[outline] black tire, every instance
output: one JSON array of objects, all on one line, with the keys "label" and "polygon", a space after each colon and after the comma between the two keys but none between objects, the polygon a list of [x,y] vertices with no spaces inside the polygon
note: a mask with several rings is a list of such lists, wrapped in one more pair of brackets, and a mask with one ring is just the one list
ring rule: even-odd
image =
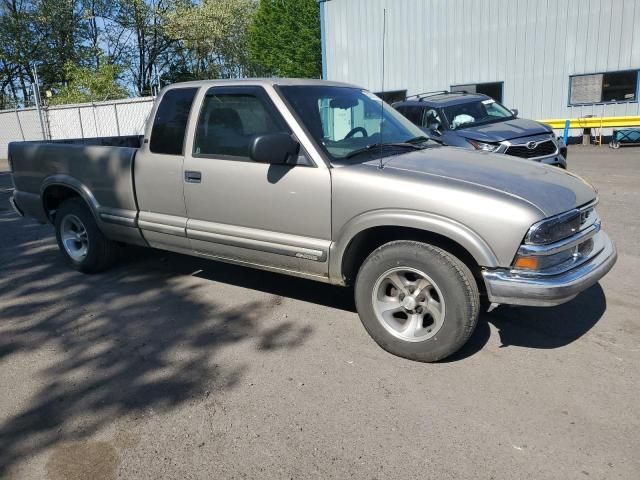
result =
[{"label": "black tire", "polygon": [[[73,198],[63,202],[56,213],[55,222],[56,239],[60,250],[68,263],[75,269],[84,273],[98,273],[111,267],[117,258],[118,250],[118,245],[104,236],[98,226],[92,213],[84,201],[78,198]],[[86,253],[82,258],[73,258],[63,244],[62,233],[65,218],[79,220],[86,231],[87,242]]]},{"label": "black tire", "polygon": [[[362,265],[357,276],[355,286],[355,301],[358,312],[365,329],[382,348],[391,353],[409,359],[424,362],[432,362],[440,360],[459,350],[467,341],[473,332],[477,323],[480,305],[478,287],[473,275],[467,266],[457,258],[446,251],[428,244],[414,241],[393,241],[382,246],[372,252]],[[424,272],[441,292],[444,312],[440,321],[440,326],[432,336],[421,340],[411,341],[405,340],[393,334],[376,312],[374,292],[387,272],[404,267]]]}]

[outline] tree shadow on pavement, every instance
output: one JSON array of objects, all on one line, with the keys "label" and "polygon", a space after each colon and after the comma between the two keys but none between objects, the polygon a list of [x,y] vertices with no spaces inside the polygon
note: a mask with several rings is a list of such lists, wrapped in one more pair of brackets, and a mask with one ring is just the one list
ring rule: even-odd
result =
[{"label": "tree shadow on pavement", "polygon": [[[87,438],[126,414],[143,415],[150,410],[169,410],[187,402],[198,401],[223,390],[234,388],[250,366],[244,361],[220,361],[222,349],[245,342],[259,352],[299,347],[313,332],[286,320],[266,327],[261,320],[279,308],[283,296],[354,312],[353,290],[149,249],[127,248],[127,257],[116,269],[101,275],[85,276],[69,269],[60,256],[50,226],[42,226],[13,214],[0,193],[0,362],[15,361],[25,354],[47,350],[46,365],[36,368],[39,386],[26,406],[0,424],[0,479],[19,461],[62,443]],[[568,304],[548,309],[502,307],[481,317],[478,327],[468,344],[448,362],[463,359],[481,350],[490,336],[488,321],[497,327],[504,347],[555,348],[570,344],[594,326],[607,307],[602,287],[596,285]],[[267,299],[225,306],[205,298],[203,278],[271,294]],[[20,368],[12,383],[19,385]]]},{"label": "tree shadow on pavement", "polygon": [[[596,284],[579,295],[573,301],[554,307],[521,307],[501,306],[491,313],[481,312],[477,327],[467,344],[457,353],[442,362],[458,361],[473,355],[483,349],[491,335],[489,324],[493,324],[498,330],[502,347],[516,346],[539,349],[550,349],[563,347],[578,339],[590,330],[599,320],[606,310],[606,298],[600,285]],[[178,269],[185,272],[196,271],[195,276],[206,279],[261,291],[279,296],[291,298],[356,313],[352,288],[345,288],[258,270],[249,270],[245,267],[208,262],[216,267],[200,270],[203,266],[203,260],[196,258],[170,254],[165,254],[172,269]]]},{"label": "tree shadow on pavement", "polygon": [[[18,363],[25,354],[47,351],[43,364],[17,367],[12,383],[15,389],[21,384],[20,375],[34,371],[40,377],[30,383],[39,385],[23,408],[0,424],[0,478],[4,478],[12,466],[24,459],[61,443],[86,438],[126,414],[143,415],[151,410],[166,411],[186,402],[197,401],[237,385],[249,365],[242,359],[232,362],[219,360],[222,348],[245,342],[258,352],[297,348],[313,333],[310,328],[276,320],[274,313],[281,303],[275,296],[224,307],[209,298],[203,302],[203,282],[189,277],[158,261],[160,253],[151,251],[100,275],[83,275],[69,269],[59,253],[50,227],[38,225],[8,212],[3,200],[0,223],[0,361]],[[268,328],[262,320],[271,315]]]},{"label": "tree shadow on pavement", "polygon": [[458,361],[475,354],[485,346],[490,337],[489,323],[497,328],[501,343],[501,348],[514,346],[541,349],[551,349],[563,347],[582,337],[598,322],[606,310],[606,297],[599,283],[582,292],[570,302],[554,307],[519,307],[501,306],[490,313],[482,313],[475,331],[466,345],[457,353],[442,362]]},{"label": "tree shadow on pavement", "polygon": [[[351,312],[356,312],[353,289],[287,275],[225,263],[204,260],[201,258],[174,254],[159,251],[155,254],[160,256],[172,270],[183,272],[204,279],[260,291],[278,296],[290,298]],[[142,255],[153,250],[136,248]]]}]

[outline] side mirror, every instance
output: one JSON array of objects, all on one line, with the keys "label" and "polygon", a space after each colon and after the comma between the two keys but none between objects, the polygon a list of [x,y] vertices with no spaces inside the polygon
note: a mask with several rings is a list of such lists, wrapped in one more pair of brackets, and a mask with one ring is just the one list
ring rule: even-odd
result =
[{"label": "side mirror", "polygon": [[252,160],[260,163],[277,164],[284,164],[289,163],[294,164],[299,151],[299,143],[293,139],[291,135],[284,133],[273,133],[269,134],[259,135],[253,138],[250,144],[249,151],[249,155]]},{"label": "side mirror", "polygon": [[517,117],[519,112],[518,109],[512,109],[510,110],[514,117]]}]

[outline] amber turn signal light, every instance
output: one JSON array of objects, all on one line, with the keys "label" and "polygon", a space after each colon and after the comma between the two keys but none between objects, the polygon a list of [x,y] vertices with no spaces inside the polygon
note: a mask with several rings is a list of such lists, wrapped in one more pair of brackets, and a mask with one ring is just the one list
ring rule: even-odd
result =
[{"label": "amber turn signal light", "polygon": [[539,260],[537,257],[529,256],[521,256],[516,258],[514,265],[515,268],[519,269],[532,270],[536,270],[539,265]]}]

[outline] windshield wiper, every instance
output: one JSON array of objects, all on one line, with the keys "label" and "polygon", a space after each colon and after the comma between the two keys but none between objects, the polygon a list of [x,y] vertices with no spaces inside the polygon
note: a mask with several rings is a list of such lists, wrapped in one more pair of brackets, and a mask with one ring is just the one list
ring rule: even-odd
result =
[{"label": "windshield wiper", "polygon": [[373,151],[371,150],[387,147],[396,147],[407,148],[416,150],[420,150],[424,148],[413,143],[403,142],[377,142],[379,143],[374,143],[353,151],[346,155],[344,158],[348,159],[360,154]]},{"label": "windshield wiper", "polygon": [[405,141],[404,143],[416,144],[431,140],[428,137],[424,136],[416,136]]}]

